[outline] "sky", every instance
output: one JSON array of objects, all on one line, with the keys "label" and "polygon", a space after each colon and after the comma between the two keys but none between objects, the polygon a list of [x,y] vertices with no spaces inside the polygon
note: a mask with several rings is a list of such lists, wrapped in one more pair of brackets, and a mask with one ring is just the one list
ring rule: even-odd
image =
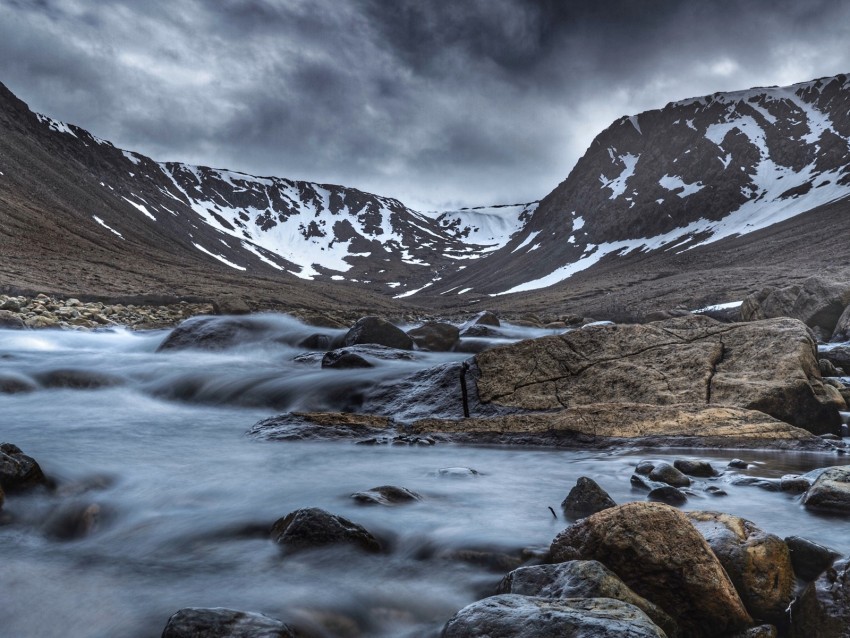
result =
[{"label": "sky", "polygon": [[247,172],[349,186],[399,199],[419,211],[528,202],[544,196],[565,178],[595,136],[621,115],[635,114],[683,98],[756,86],[785,85],[850,71],[850,2],[809,0],[179,0],[0,0],[0,80],[36,111],[78,125],[118,145],[164,161],[181,161]]}]

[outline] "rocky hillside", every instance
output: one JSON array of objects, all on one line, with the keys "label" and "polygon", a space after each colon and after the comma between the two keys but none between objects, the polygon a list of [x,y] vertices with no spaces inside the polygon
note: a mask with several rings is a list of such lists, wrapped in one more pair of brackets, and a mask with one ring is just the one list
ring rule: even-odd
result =
[{"label": "rocky hillside", "polygon": [[467,290],[469,295],[528,291],[552,286],[607,259],[663,251],[671,257],[704,248],[714,249],[721,240],[748,235],[850,196],[850,80],[842,75],[787,87],[760,88],[685,100],[634,116],[620,118],[598,136],[564,182],[542,200],[528,224],[500,250],[456,276],[442,281],[443,291],[453,287]]}]

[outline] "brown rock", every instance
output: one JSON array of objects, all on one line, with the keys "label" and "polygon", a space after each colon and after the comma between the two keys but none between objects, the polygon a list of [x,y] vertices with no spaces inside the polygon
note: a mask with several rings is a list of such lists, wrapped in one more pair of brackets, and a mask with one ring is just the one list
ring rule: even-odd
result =
[{"label": "brown rock", "polygon": [[818,579],[808,585],[791,611],[791,638],[847,638],[850,625],[850,559],[843,559],[826,570]]},{"label": "brown rock", "polygon": [[705,540],[683,514],[674,508],[658,503],[636,503],[623,505],[594,514],[560,533],[553,542],[550,549],[552,560],[558,562],[578,559],[597,560],[610,569],[638,594],[658,605],[678,623],[683,638],[706,638],[743,629],[751,625],[752,621],[727,574]]},{"label": "brown rock", "polygon": [[350,545],[368,552],[379,552],[382,548],[380,541],[361,526],[349,520],[318,508],[306,508],[297,510],[278,520],[272,526],[271,539],[287,551],[294,551],[318,548],[333,545]]},{"label": "brown rock", "polygon": [[459,338],[459,329],[455,326],[449,323],[429,321],[422,325],[406,332],[420,349],[432,351],[451,351],[455,344]]},{"label": "brown rock", "polygon": [[730,577],[747,609],[754,619],[775,623],[781,622],[792,599],[795,577],[788,547],[784,541],[775,535],[766,533],[747,520],[726,514],[711,512],[688,512],[687,516],[707,541]]},{"label": "brown rock", "polygon": [[805,494],[802,501],[806,508],[813,510],[850,515],[850,465],[827,468],[816,480]]},{"label": "brown rock", "polygon": [[10,310],[0,309],[0,329],[24,329],[27,327],[23,320],[16,314]]}]

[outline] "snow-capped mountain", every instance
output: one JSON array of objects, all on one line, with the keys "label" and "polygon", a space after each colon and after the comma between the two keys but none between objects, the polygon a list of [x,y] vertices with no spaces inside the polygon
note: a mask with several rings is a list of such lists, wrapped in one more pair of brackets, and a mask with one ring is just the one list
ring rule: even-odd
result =
[{"label": "snow-capped mountain", "polygon": [[679,101],[659,109],[619,119],[597,137],[564,182],[540,202],[530,221],[502,248],[458,275],[441,281],[441,289],[462,288],[468,295],[497,294],[533,290],[554,285],[597,263],[638,252],[661,251],[678,254],[763,229],[826,204],[850,197],[850,80],[843,75],[785,87],[758,88]]}]

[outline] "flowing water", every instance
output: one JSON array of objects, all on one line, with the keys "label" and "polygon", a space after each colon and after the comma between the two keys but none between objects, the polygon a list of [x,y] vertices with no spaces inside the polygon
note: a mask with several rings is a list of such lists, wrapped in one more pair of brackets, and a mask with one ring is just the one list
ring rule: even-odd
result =
[{"label": "flowing water", "polygon": [[[0,440],[17,444],[59,482],[57,490],[8,495],[0,537],[0,635],[7,637],[158,637],[170,614],[182,607],[225,607],[255,611],[307,625],[339,627],[326,635],[352,635],[349,623],[356,623],[364,636],[434,636],[457,609],[492,592],[504,571],[460,560],[451,553],[463,549],[514,553],[523,548],[544,548],[565,525],[558,505],[580,475],[595,478],[618,503],[645,498],[628,483],[634,465],[642,459],[705,458],[721,468],[736,455],[756,464],[748,474],[773,478],[842,462],[834,456],[813,454],[615,450],[583,451],[438,445],[432,447],[358,446],[349,441],[285,443],[253,440],[243,434],[258,420],[288,409],[338,409],[367,386],[467,355],[419,353],[411,360],[384,361],[369,370],[322,370],[315,359],[292,361],[305,351],[292,345],[315,330],[280,315],[261,319],[276,337],[217,352],[192,350],[155,352],[168,333],[0,331],[0,379],[14,377],[33,391],[0,395]],[[688,508],[719,510],[746,517],[780,536],[801,535],[850,554],[846,520],[815,516],[802,509],[797,496],[730,484],[737,471],[714,480],[729,493],[726,497],[692,497]],[[300,507],[320,507],[353,520],[390,541],[389,554],[365,555],[338,549],[283,556],[267,537],[271,522]],[[390,508],[357,506],[350,493],[386,484],[406,487],[423,495],[422,502]],[[69,539],[67,515],[94,504],[100,509],[98,525],[86,536]],[[473,467],[480,475],[446,477],[437,471],[451,467]],[[508,340],[544,333],[509,327]],[[85,389],[80,379],[95,372],[102,387]]]}]

